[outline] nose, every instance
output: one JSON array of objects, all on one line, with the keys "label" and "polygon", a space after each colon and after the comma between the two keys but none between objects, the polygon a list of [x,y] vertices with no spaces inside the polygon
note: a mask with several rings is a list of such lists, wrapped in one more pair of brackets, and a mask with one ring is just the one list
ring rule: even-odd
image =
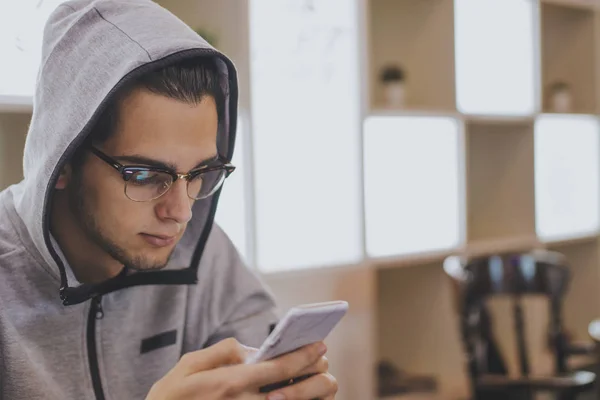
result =
[{"label": "nose", "polygon": [[187,190],[187,181],[184,179],[179,179],[174,182],[168,191],[164,195],[159,198],[159,201],[156,207],[156,213],[160,219],[169,219],[181,224],[188,223],[192,216],[192,208],[193,200],[188,197]]}]

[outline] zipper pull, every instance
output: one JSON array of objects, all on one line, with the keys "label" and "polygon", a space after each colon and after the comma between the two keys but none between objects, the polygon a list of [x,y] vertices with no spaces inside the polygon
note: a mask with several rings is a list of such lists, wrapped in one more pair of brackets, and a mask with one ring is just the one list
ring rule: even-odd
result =
[{"label": "zipper pull", "polygon": [[94,298],[95,305],[96,311],[96,319],[99,320],[103,319],[104,315],[104,313],[101,302],[102,298],[103,297],[99,296]]}]

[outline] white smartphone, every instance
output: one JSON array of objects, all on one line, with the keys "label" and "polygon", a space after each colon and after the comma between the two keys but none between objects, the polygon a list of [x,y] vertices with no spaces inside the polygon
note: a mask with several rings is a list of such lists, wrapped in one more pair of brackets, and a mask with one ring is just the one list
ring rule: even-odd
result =
[{"label": "white smartphone", "polygon": [[346,301],[332,301],[328,302],[307,304],[296,306],[290,309],[273,330],[256,353],[252,354],[246,361],[246,365],[268,360],[296,350],[304,346],[324,340],[345,315],[349,307]]}]

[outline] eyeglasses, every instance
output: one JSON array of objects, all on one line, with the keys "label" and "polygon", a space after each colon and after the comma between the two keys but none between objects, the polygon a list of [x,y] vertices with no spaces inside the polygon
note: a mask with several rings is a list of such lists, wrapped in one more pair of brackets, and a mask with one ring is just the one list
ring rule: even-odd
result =
[{"label": "eyeglasses", "polygon": [[177,179],[185,179],[187,183],[187,194],[190,199],[197,200],[206,198],[214,194],[222,185],[225,179],[235,170],[235,166],[223,162],[220,158],[194,169],[186,174],[181,174],[169,169],[134,165],[124,166],[95,147],[90,147],[90,151],[99,158],[120,172],[125,183],[124,190],[126,196],[132,201],[143,202],[155,200],[165,194]]}]

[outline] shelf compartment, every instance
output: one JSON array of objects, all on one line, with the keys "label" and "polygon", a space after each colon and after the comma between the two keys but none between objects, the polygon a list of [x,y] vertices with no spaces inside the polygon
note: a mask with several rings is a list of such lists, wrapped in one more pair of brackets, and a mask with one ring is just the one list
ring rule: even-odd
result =
[{"label": "shelf compartment", "polygon": [[389,65],[401,66],[405,74],[406,102],[406,110],[421,109],[437,111],[456,111],[455,100],[454,71],[454,30],[452,1],[426,0],[374,0],[369,2],[369,21],[370,83],[371,109],[386,109],[385,94],[379,79],[383,68]]},{"label": "shelf compartment", "polygon": [[467,146],[467,243],[489,240],[535,235],[533,134],[532,122],[511,123],[500,125],[477,121],[469,121],[466,126]]},{"label": "shelf compartment", "polygon": [[[595,12],[589,9],[567,7],[555,4],[543,3],[541,10],[541,60],[543,112],[572,113],[594,113],[597,107],[595,90],[594,31]],[[561,106],[561,98],[566,91],[570,99],[571,107]]]}]

